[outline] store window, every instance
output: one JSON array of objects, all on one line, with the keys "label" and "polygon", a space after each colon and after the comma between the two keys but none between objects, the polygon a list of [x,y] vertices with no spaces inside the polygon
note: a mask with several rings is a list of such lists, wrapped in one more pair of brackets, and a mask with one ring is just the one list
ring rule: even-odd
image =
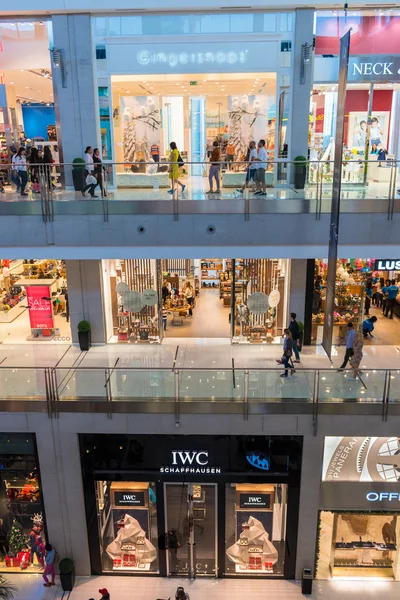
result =
[{"label": "store window", "polygon": [[398,579],[400,575],[397,540],[400,534],[400,521],[395,513],[355,512],[321,511],[320,515],[317,550],[317,568],[316,575],[317,579],[342,578],[391,578]]},{"label": "store window", "polygon": [[69,321],[69,305],[65,261],[49,259],[32,259],[16,260],[2,259],[0,269],[0,342],[22,343],[45,340],[50,340],[67,343],[71,341],[71,333]]},{"label": "store window", "polygon": [[157,502],[154,482],[119,482],[95,481],[100,539],[101,562],[103,572],[129,572],[158,573],[158,558]]},{"label": "store window", "polygon": [[284,567],[286,529],[287,485],[281,484],[244,484],[226,484],[226,544],[225,573],[231,575],[238,575],[251,574],[283,576]]},{"label": "store window", "polygon": [[33,573],[42,571],[44,563],[44,547],[46,539],[39,469],[35,445],[35,438],[34,434],[6,433],[0,433],[0,572],[18,572]]}]

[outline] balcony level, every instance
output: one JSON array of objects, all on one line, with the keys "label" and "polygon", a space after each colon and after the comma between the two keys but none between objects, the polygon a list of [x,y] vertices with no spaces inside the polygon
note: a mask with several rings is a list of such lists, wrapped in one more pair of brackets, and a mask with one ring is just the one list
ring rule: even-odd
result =
[{"label": "balcony level", "polygon": [[[241,248],[241,255],[293,257],[301,258],[326,255],[329,233],[333,184],[317,174],[328,167],[320,164],[311,180],[307,175],[305,189],[296,189],[290,182],[290,163],[280,163],[270,168],[279,169],[281,184],[266,171],[266,196],[255,195],[255,188],[240,190],[245,177],[245,172],[224,173],[220,193],[208,194],[208,177],[184,175],[185,191],[180,188],[170,195],[167,173],[159,173],[165,179],[146,183],[146,187],[113,188],[104,175],[104,189],[107,195],[103,197],[99,188],[95,188],[95,199],[63,182],[72,182],[70,165],[55,166],[49,173],[42,169],[39,191],[35,193],[28,185],[28,196],[21,197],[11,185],[6,185],[0,200],[0,245],[3,252],[22,258],[29,248],[37,257],[48,255],[48,246],[52,246],[52,257],[105,258],[131,253],[135,257],[154,257],[156,247],[161,257],[175,256],[183,247],[187,256],[198,256],[206,246],[209,253],[224,245],[226,251]],[[342,183],[339,240],[341,255],[376,255],[376,245],[383,246],[379,254],[397,258],[398,234],[398,215],[400,211],[396,162],[380,169],[385,172],[385,183]]]}]

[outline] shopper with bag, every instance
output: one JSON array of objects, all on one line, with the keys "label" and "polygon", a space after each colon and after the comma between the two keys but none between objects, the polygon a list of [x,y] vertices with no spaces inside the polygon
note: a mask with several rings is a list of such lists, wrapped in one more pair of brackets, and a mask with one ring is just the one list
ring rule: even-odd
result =
[{"label": "shopper with bag", "polygon": [[288,370],[291,366],[291,374],[294,375],[294,369],[293,364],[291,359],[292,355],[292,350],[293,346],[292,335],[289,329],[285,328],[284,331],[284,340],[283,349],[282,362],[285,367],[285,372],[279,376],[282,377],[288,377]]},{"label": "shopper with bag", "polygon": [[85,175],[86,179],[85,180],[86,185],[81,191],[83,197],[87,197],[85,195],[86,191],[89,191],[91,198],[97,198],[94,193],[95,188],[97,185],[97,180],[94,176],[94,171],[93,150],[91,146],[90,146],[85,149],[84,159],[86,164]]},{"label": "shopper with bag", "polygon": [[93,151],[94,174],[97,180],[97,184],[100,188],[102,198],[107,196],[106,192],[104,188],[103,179],[103,173],[105,169],[102,163],[100,156],[100,151],[97,147]]}]

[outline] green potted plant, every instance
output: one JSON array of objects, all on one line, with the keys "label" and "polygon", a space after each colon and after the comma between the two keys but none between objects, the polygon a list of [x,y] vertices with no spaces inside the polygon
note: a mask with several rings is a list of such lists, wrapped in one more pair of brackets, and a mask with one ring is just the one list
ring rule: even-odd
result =
[{"label": "green potted plant", "polygon": [[69,558],[65,558],[60,561],[59,565],[60,579],[61,586],[63,591],[72,591],[75,581],[75,570],[73,561]]},{"label": "green potted plant", "polygon": [[304,189],[306,180],[307,166],[308,161],[304,156],[298,155],[294,160],[294,185],[295,189]]},{"label": "green potted plant", "polygon": [[73,165],[72,173],[74,188],[77,191],[81,191],[85,186],[85,174],[86,164],[83,158],[76,158],[72,161]]},{"label": "green potted plant", "polygon": [[78,338],[81,351],[88,351],[91,345],[91,327],[89,321],[83,320],[78,323]]}]

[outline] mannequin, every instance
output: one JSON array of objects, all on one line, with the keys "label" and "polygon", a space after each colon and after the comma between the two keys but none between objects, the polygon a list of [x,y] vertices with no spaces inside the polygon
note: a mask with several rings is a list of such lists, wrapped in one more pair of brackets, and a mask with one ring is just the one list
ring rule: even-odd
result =
[{"label": "mannequin", "polygon": [[240,338],[243,338],[243,324],[247,323],[248,315],[248,309],[246,305],[242,302],[240,302],[240,303],[237,307],[238,314],[238,318],[240,325]]}]

